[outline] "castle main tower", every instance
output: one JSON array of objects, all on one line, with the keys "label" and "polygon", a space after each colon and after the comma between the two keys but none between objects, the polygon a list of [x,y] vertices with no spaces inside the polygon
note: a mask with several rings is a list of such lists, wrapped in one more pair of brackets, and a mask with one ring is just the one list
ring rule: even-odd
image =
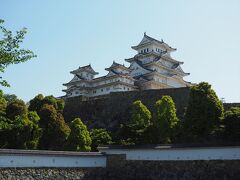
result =
[{"label": "castle main tower", "polygon": [[174,88],[190,86],[191,83],[184,81],[183,77],[190,74],[184,72],[181,67],[182,62],[176,60],[171,57],[171,52],[176,51],[176,49],[170,46],[162,40],[160,41],[153,38],[149,36],[145,32],[141,42],[137,45],[131,47],[138,52],[134,57],[126,59],[124,60],[130,63],[131,75],[137,82],[141,89],[155,89],[170,88]]}]

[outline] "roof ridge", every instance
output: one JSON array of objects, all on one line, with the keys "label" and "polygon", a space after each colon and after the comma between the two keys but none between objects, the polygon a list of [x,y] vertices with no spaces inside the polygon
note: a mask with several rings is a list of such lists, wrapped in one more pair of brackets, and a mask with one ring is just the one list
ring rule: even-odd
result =
[{"label": "roof ridge", "polygon": [[150,36],[149,36],[145,33],[144,32],[144,37],[145,37],[151,40],[152,41],[156,41],[162,44],[163,43],[164,43],[163,39],[161,39],[161,41],[158,40]]},{"label": "roof ridge", "polygon": [[136,59],[135,58],[135,62],[141,67],[146,70],[153,72],[154,71],[143,66],[142,62],[140,60]]},{"label": "roof ridge", "polygon": [[79,66],[79,68],[84,68],[91,67],[92,69],[91,64],[88,65],[83,66]]}]

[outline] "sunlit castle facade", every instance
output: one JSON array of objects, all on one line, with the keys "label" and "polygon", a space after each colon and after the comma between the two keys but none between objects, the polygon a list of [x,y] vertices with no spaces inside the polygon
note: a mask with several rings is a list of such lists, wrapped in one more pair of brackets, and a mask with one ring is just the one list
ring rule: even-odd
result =
[{"label": "sunlit castle facade", "polygon": [[148,36],[144,32],[144,36],[140,43],[136,46],[132,46],[132,49],[136,50],[137,54],[133,57],[124,60],[131,64],[129,67],[114,62],[110,67],[104,70],[108,71],[107,75],[99,77],[95,77],[98,73],[94,71],[91,65],[81,67],[71,72],[74,76],[71,81],[63,85],[68,88],[62,91],[66,92],[66,97],[70,97],[82,95],[83,96],[92,97],[112,93],[110,92],[133,91],[153,89],[175,88],[191,86],[191,83],[184,80],[183,81],[183,77],[189,75],[189,73],[185,73],[182,69],[180,65],[184,63],[176,60],[171,57],[171,52],[176,51],[176,49],[171,47],[162,40],[160,41]]}]

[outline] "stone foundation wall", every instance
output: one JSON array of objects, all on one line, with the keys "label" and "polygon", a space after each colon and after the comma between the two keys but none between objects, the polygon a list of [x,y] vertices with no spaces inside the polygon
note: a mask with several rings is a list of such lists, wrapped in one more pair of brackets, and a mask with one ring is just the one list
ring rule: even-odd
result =
[{"label": "stone foundation wall", "polygon": [[122,92],[114,93],[93,99],[84,99],[80,96],[66,99],[65,102],[64,116],[66,121],[68,122],[72,121],[75,117],[79,117],[86,123],[89,128],[106,128],[109,130],[113,131],[118,128],[120,124],[129,121],[130,114],[130,109],[133,102],[137,100],[141,100],[150,110],[154,110],[154,105],[156,101],[160,99],[164,95],[168,95],[172,97],[176,105],[178,117],[180,118],[183,116],[184,110],[187,105],[189,94],[189,88],[175,88],[171,89],[149,90],[142,91],[126,92]]},{"label": "stone foundation wall", "polygon": [[108,179],[131,179],[146,180],[146,179],[150,180],[169,179],[180,180],[178,179],[184,180],[203,179],[203,180],[207,179],[216,180],[228,179],[235,180],[240,179],[240,160],[232,161],[227,161],[222,161],[126,161],[124,166],[115,168],[112,167],[108,169],[108,174],[107,172]]},{"label": "stone foundation wall", "polygon": [[[227,179],[236,180],[240,179],[240,160],[230,160],[232,161],[220,160],[214,161],[209,161],[122,161],[112,166],[106,168],[15,168],[4,168],[0,169],[0,179],[3,180],[32,180],[30,179],[39,180],[45,179],[56,180],[74,179],[87,180],[107,180],[111,179],[118,180],[125,180],[129,179],[148,180],[169,179],[180,180],[204,179],[219,180],[225,180]],[[115,159],[119,161],[119,158]]]},{"label": "stone foundation wall", "polygon": [[43,180],[45,179],[52,180],[101,180],[106,178],[106,169],[104,168],[3,168],[1,169],[0,170],[0,179],[3,180]]}]

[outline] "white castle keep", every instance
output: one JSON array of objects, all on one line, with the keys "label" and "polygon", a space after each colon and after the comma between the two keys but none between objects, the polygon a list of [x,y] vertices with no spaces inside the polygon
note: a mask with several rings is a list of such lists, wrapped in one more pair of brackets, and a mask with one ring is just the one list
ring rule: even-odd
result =
[{"label": "white castle keep", "polygon": [[94,71],[91,65],[84,66],[70,72],[75,76],[69,83],[62,84],[68,88],[62,91],[66,93],[66,97],[83,96],[92,97],[111,93],[112,92],[129,91],[133,91],[153,89],[175,88],[191,86],[191,83],[183,80],[183,77],[189,75],[189,73],[185,73],[180,66],[184,62],[179,62],[171,57],[171,52],[176,51],[176,49],[171,47],[162,40],[160,41],[153,38],[149,36],[144,33],[144,36],[140,43],[136,46],[132,46],[132,49],[136,50],[137,54],[133,58],[124,59],[131,65],[128,67],[114,62],[109,68],[104,69],[108,71],[107,75],[95,78],[98,73]]}]

